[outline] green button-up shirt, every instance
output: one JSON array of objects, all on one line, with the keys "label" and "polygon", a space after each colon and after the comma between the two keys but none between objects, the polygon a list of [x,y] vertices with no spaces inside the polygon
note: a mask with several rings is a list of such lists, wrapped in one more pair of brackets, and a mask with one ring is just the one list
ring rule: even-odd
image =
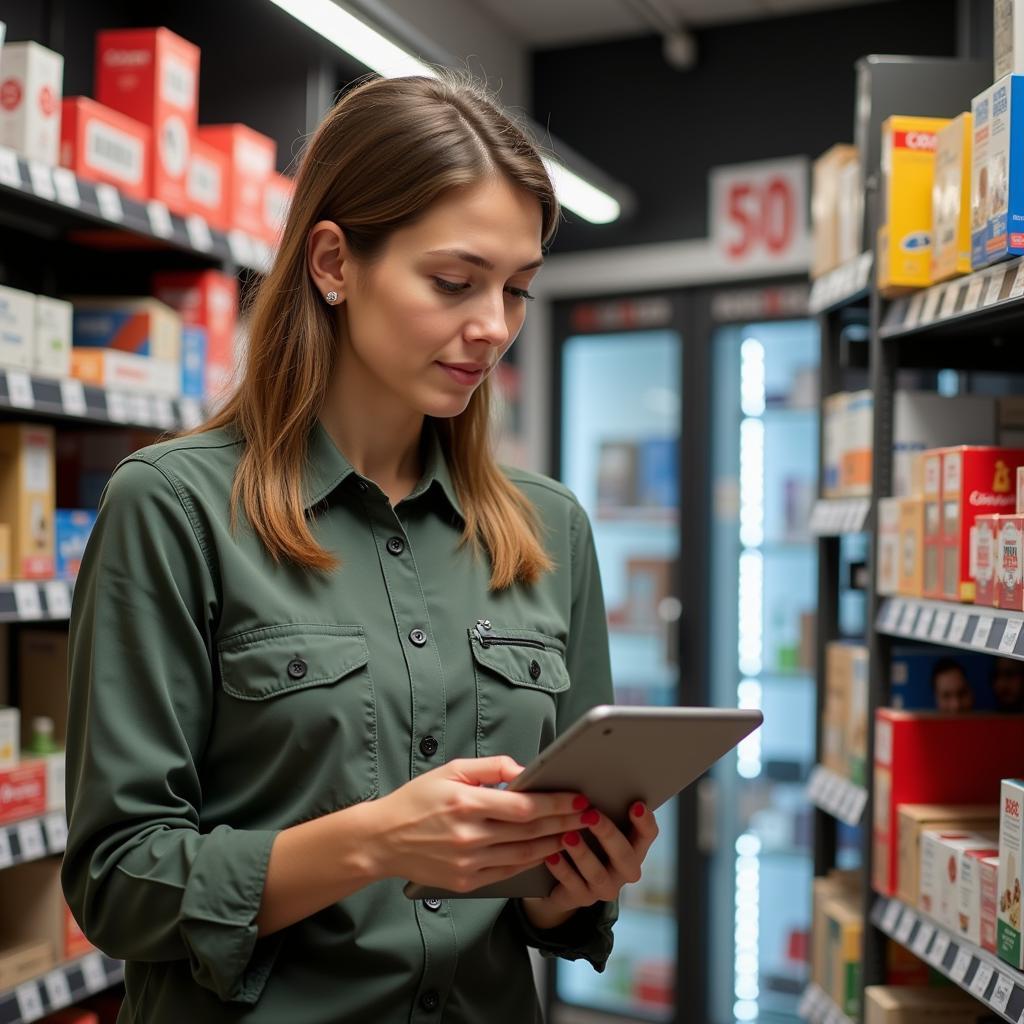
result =
[{"label": "green button-up shirt", "polygon": [[[243,442],[229,429],[158,443],[120,463],[106,486],[75,589],[71,620],[67,785],[69,835],[61,874],[66,897],[86,936],[109,955],[125,960],[126,1003],[119,1020],[164,1024],[216,1022],[522,1024],[541,1020],[527,947],[605,968],[618,905],[598,902],[553,931],[534,930],[517,900],[409,901],[398,877],[379,881],[274,934],[258,937],[255,923],[273,839],[288,826],[381,796],[450,759],[506,754],[525,764],[591,706],[613,701],[604,606],[589,521],[571,492],[538,473],[505,470],[539,512],[555,569],[536,584],[490,593],[488,560],[458,546],[463,514],[436,434],[429,422],[424,433],[425,473],[415,490],[395,507],[374,483],[359,476],[318,422],[311,433],[304,486],[308,517],[317,540],[342,560],[342,569],[325,575],[274,562],[250,529],[229,532],[230,486]],[[494,632],[544,645],[482,647],[472,626],[489,619]]]}]

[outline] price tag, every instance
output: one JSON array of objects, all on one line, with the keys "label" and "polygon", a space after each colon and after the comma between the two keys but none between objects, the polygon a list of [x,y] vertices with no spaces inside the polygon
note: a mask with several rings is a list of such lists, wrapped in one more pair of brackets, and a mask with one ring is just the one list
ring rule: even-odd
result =
[{"label": "price tag", "polygon": [[983,305],[986,307],[995,303],[999,300],[1005,275],[1003,270],[992,274],[988,281]]},{"label": "price tag", "polygon": [[999,1013],[1005,1013],[1010,997],[1013,991],[1013,984],[1012,980],[1002,974],[998,974],[991,999],[991,1004]]},{"label": "price tag", "polygon": [[186,222],[186,228],[192,247],[203,252],[208,252],[213,246],[213,240],[208,223],[203,217],[194,214],[187,217]]},{"label": "price tag", "polygon": [[75,208],[81,207],[81,199],[75,174],[69,169],[65,167],[53,168],[52,174],[57,200],[63,205]]},{"label": "price tag", "polygon": [[970,965],[972,957],[968,949],[960,948],[957,953],[956,958],[950,972],[950,977],[959,984],[962,984]]},{"label": "price tag", "polygon": [[985,279],[984,275],[976,275],[969,280],[961,312],[968,312],[976,310],[982,297],[982,293],[985,283]]},{"label": "price tag", "polygon": [[905,602],[898,599],[892,599],[887,604],[885,610],[885,615],[882,622],[882,626],[885,631],[893,631],[898,624],[902,614]]},{"label": "price tag", "polygon": [[930,639],[935,640],[941,640],[945,639],[947,629],[949,625],[951,617],[951,613],[945,609],[936,610],[930,634]]},{"label": "price tag", "polygon": [[29,409],[34,407],[34,395],[30,377],[26,372],[9,370],[6,373],[9,400],[12,406]]},{"label": "price tag", "polygon": [[943,298],[940,310],[940,317],[945,318],[955,315],[956,307],[962,285],[958,282],[954,282],[947,285]]},{"label": "price tag", "polygon": [[994,620],[992,616],[984,615],[979,615],[972,640],[972,646],[979,648],[985,648],[990,635]]},{"label": "price tag", "polygon": [[102,183],[94,185],[98,205],[101,215],[108,220],[119,223],[124,221],[124,213],[119,191],[112,185]]},{"label": "price tag", "polygon": [[72,1002],[72,996],[67,979],[63,971],[58,969],[51,972],[45,976],[43,980],[51,1010],[57,1010],[67,1006]]},{"label": "price tag", "polygon": [[83,382],[76,379],[62,379],[60,383],[62,410],[68,415],[86,417],[88,410]]},{"label": "price tag", "polygon": [[938,311],[939,305],[944,289],[936,287],[928,290],[924,303],[921,316],[921,324],[927,324],[935,320]]},{"label": "price tag", "polygon": [[17,834],[21,851],[22,860],[34,860],[44,857],[47,853],[41,825],[38,819],[30,819],[20,823],[17,827]]},{"label": "price tag", "polygon": [[51,854],[60,853],[65,850],[67,839],[67,823],[64,812],[55,812],[48,815],[43,821],[44,829],[46,833],[47,846]]},{"label": "price tag", "polygon": [[918,639],[927,640],[930,636],[930,632],[935,613],[933,608],[927,606],[922,608],[915,627],[914,634]]},{"label": "price tag", "polygon": [[910,300],[904,320],[902,325],[904,329],[909,329],[917,326],[920,321],[921,315],[923,308],[925,296],[925,292],[917,291]]},{"label": "price tag", "polygon": [[35,582],[15,582],[13,586],[18,617],[22,619],[40,619],[43,614],[38,586]]},{"label": "price tag", "polygon": [[904,908],[895,936],[900,943],[905,945],[909,942],[914,927],[917,922],[917,915],[909,908]]},{"label": "price tag", "polygon": [[934,967],[939,967],[945,958],[948,949],[950,944],[950,938],[948,934],[942,931],[938,931],[935,936],[934,942],[927,954],[926,960]]},{"label": "price tag", "polygon": [[999,651],[1003,654],[1010,654],[1014,652],[1024,621],[1020,619],[1011,618],[1006,620],[1004,632],[999,645]]},{"label": "price tag", "polygon": [[129,407],[125,395],[119,392],[113,391],[106,391],[106,401],[107,413],[110,420],[122,423],[128,422],[131,418]]},{"label": "price tag", "polygon": [[919,609],[917,605],[909,601],[905,606],[896,631],[901,635],[908,636],[912,634],[915,620]]},{"label": "price tag", "polygon": [[87,990],[90,994],[103,990],[108,984],[100,953],[94,953],[84,957],[80,963]]},{"label": "price tag", "polygon": [[29,174],[32,190],[39,198],[51,201],[56,201],[56,193],[50,167],[38,161],[28,160]]},{"label": "price tag", "polygon": [[66,619],[70,618],[71,609],[69,588],[67,582],[56,580],[43,582],[43,588],[47,610],[51,619]]},{"label": "price tag", "polygon": [[21,188],[22,182],[20,170],[16,153],[5,147],[0,147],[0,183],[15,188]]},{"label": "price tag", "polygon": [[145,394],[132,393],[128,397],[128,402],[132,421],[140,424],[147,425],[151,424],[153,420],[152,409],[149,396]]},{"label": "price tag", "polygon": [[980,999],[983,999],[994,972],[992,967],[986,963],[980,962],[969,987],[971,992]]},{"label": "price tag", "polygon": [[228,235],[229,248],[234,262],[242,266],[253,266],[253,257],[251,243],[248,235],[238,230],[231,230]]},{"label": "price tag", "polygon": [[1024,295],[1024,260],[1018,264],[1009,294],[1009,298],[1018,298]]},{"label": "price tag", "polygon": [[912,946],[912,951],[920,957],[925,956],[935,932],[934,926],[922,920]]},{"label": "price tag", "polygon": [[15,993],[19,1016],[24,1023],[36,1020],[43,1016],[45,1012],[38,986],[33,980],[17,987]]},{"label": "price tag", "polygon": [[965,612],[958,612],[953,615],[948,640],[953,643],[963,643],[965,639],[965,633],[968,627],[969,621],[969,614]]},{"label": "price tag", "polygon": [[159,237],[164,238],[172,237],[174,233],[174,227],[168,207],[161,201],[156,199],[147,201],[147,213],[152,232]]},{"label": "price tag", "polygon": [[892,934],[899,920],[902,909],[901,903],[891,899],[882,918],[882,930],[889,934]]}]

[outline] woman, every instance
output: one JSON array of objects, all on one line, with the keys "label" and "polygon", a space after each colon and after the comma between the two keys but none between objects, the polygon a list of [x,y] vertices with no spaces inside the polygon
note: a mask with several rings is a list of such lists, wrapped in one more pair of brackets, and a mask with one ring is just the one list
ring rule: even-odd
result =
[{"label": "woman", "polygon": [[[275,264],[255,296],[244,378],[220,413],[197,432],[143,449],[120,464],[108,483],[77,583],[71,625],[71,686],[67,760],[70,825],[62,878],[69,904],[88,938],[126,964],[127,998],[119,1020],[156,1024],[218,1022],[527,1022],[541,1019],[526,946],[605,968],[621,885],[636,880],[658,826],[639,804],[628,836],[588,806],[585,794],[515,794],[499,787],[589,707],[612,700],[602,591],[587,517],[570,492],[547,477],[496,467],[488,442],[489,374],[522,327],[529,288],[559,214],[539,153],[475,87],[449,79],[407,78],[363,83],[338,103],[309,143]],[[545,862],[558,882],[548,899],[409,901],[401,890],[407,879],[465,892]],[[579,836],[585,826],[601,841],[607,867]]]}]

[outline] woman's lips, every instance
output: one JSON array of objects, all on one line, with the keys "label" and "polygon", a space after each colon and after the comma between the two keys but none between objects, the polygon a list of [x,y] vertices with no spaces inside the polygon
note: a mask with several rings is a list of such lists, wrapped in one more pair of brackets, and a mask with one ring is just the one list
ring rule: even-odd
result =
[{"label": "woman's lips", "polygon": [[473,386],[480,382],[484,374],[484,369],[479,369],[471,371],[447,364],[439,362],[437,363],[448,375],[458,383],[464,386]]}]

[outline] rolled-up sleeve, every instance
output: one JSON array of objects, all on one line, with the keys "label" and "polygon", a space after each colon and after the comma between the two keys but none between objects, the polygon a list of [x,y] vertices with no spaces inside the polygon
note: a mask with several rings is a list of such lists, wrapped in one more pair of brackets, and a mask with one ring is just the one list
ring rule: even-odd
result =
[{"label": "rolled-up sleeve", "polygon": [[120,464],[105,488],[75,588],[70,626],[66,788],[69,828],[60,879],[72,913],[89,940],[113,958],[137,961],[189,960],[193,978],[223,1000],[251,1004],[259,999],[279,948],[281,933],[259,939],[256,923],[275,830],[241,830],[222,825],[201,831],[203,785],[199,770],[213,715],[212,627],[218,612],[217,587],[192,504],[176,479],[154,462],[132,459]]},{"label": "rolled-up sleeve", "polygon": [[[578,504],[574,509],[572,549],[572,607],[567,640],[566,661],[572,685],[560,695],[557,713],[557,734],[563,733],[594,705],[614,703],[606,614],[599,567],[590,522],[584,510]],[[613,946],[613,926],[618,917],[618,901],[600,902],[578,911],[562,927],[546,930],[537,929],[526,916],[519,899],[510,901],[529,945],[538,949],[542,957],[557,957],[569,960],[586,959],[599,972],[603,972]]]}]

